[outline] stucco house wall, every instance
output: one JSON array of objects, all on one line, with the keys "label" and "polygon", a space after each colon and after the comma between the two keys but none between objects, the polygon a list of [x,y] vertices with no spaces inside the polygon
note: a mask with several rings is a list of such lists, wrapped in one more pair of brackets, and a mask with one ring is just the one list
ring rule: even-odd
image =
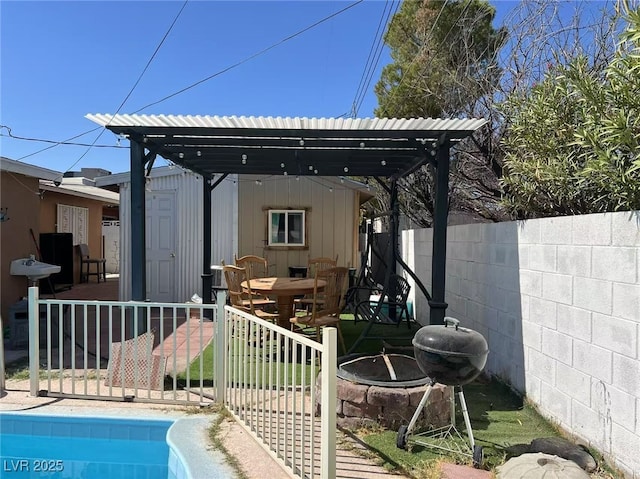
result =
[{"label": "stucco house wall", "polygon": [[38,239],[40,231],[40,219],[39,210],[42,202],[39,192],[39,178],[53,179],[61,173],[36,167],[4,158],[0,158],[0,207],[8,208],[7,213],[8,220],[0,223],[0,310],[4,321],[8,324],[8,312],[11,305],[27,295],[28,281],[25,277],[10,275],[10,264],[12,260],[27,257],[32,254],[37,257],[37,251],[30,232],[30,228]]}]

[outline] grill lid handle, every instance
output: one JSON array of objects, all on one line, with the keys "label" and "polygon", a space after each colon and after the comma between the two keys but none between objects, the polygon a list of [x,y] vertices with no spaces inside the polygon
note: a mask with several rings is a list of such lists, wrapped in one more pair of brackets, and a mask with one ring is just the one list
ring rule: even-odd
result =
[{"label": "grill lid handle", "polygon": [[453,325],[455,328],[455,330],[458,330],[459,325],[460,321],[458,319],[451,317],[445,317],[444,319],[445,327],[447,327],[447,325]]}]

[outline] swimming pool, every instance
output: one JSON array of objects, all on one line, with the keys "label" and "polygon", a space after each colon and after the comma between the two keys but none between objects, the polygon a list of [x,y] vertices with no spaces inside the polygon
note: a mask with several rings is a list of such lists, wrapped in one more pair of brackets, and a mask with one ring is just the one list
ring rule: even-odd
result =
[{"label": "swimming pool", "polygon": [[169,464],[170,447],[167,442],[167,434],[174,421],[155,419],[112,418],[4,413],[0,415],[0,476],[15,479],[37,478],[60,479],[128,479],[132,478],[163,479],[170,477]]}]

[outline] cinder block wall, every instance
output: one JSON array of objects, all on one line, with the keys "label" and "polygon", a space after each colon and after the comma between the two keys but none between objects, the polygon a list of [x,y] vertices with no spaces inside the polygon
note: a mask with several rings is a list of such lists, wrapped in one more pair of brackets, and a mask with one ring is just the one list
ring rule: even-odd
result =
[{"label": "cinder block wall", "polygon": [[[503,378],[537,404],[542,412],[566,430],[585,440],[610,457],[631,477],[640,478],[640,214],[635,211],[488,224],[462,225],[448,228],[446,298],[449,305],[447,315],[458,318],[464,326],[477,330],[487,338],[490,350],[486,371]],[[432,230],[403,231],[402,241],[404,258],[430,290],[431,274]],[[423,324],[428,324],[428,303],[414,286],[412,290],[417,317]]]}]

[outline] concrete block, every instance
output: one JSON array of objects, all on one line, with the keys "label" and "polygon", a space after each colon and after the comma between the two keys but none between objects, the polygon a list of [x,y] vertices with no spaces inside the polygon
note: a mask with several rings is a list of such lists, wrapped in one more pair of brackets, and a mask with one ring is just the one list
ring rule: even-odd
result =
[{"label": "concrete block", "polygon": [[516,223],[518,231],[518,244],[539,244],[541,241],[541,220],[537,219],[531,219],[533,220],[518,221]]},{"label": "concrete block", "polygon": [[627,473],[631,471],[640,471],[640,456],[637,451],[640,451],[640,436],[629,431],[620,425],[613,423],[611,431],[611,440],[612,454],[623,466]]},{"label": "concrete block", "polygon": [[610,425],[607,421],[607,417],[603,414],[588,407],[579,402],[574,401],[572,405],[572,416],[571,421],[572,429],[578,437],[587,438],[590,443],[604,453],[610,452],[609,443],[609,439],[611,434]]},{"label": "concrete block", "polygon": [[612,384],[619,389],[636,397],[640,397],[640,360],[629,358],[613,352],[613,379]]},{"label": "concrete block", "polygon": [[626,283],[636,283],[637,279],[637,261],[636,256],[639,248],[611,247],[592,247],[592,266],[591,277],[593,278]]},{"label": "concrete block", "polygon": [[608,386],[606,390],[608,394],[611,422],[619,424],[631,432],[635,432],[636,426],[638,422],[638,414],[640,414],[636,409],[636,400],[637,398],[613,386]]},{"label": "concrete block", "polygon": [[520,273],[518,267],[500,266],[495,266],[498,282],[497,280],[497,285],[501,288],[508,291],[519,291],[519,279]]},{"label": "concrete block", "polygon": [[495,244],[488,247],[490,262],[493,264],[505,266],[516,267],[519,265],[518,258],[518,249],[517,245],[511,244]]},{"label": "concrete block", "polygon": [[611,224],[611,215],[606,214],[598,214],[578,215],[571,217],[573,230],[572,239],[573,244],[580,245],[607,245],[611,244],[612,229]]},{"label": "concrete block", "polygon": [[541,379],[531,374],[527,374],[525,378],[525,384],[526,396],[537,404],[540,404],[540,399]]},{"label": "concrete block", "polygon": [[488,244],[483,242],[479,242],[477,243],[473,243],[471,251],[472,253],[472,261],[479,263],[489,263],[491,260],[490,248]]},{"label": "concrete block", "polygon": [[597,313],[593,313],[592,322],[592,331],[593,343],[620,354],[633,358],[637,358],[638,344],[638,326],[636,322],[620,319]]},{"label": "concrete block", "polygon": [[496,243],[504,243],[517,244],[518,236],[518,227],[516,222],[513,221],[509,222],[505,222],[495,223],[492,225],[496,230]]},{"label": "concrete block", "polygon": [[615,316],[640,322],[640,284],[635,285],[627,284],[613,283],[613,315]]},{"label": "concrete block", "polygon": [[545,409],[557,420],[565,424],[570,424],[571,420],[571,398],[566,394],[551,384],[544,381],[541,382],[541,403],[544,404]]},{"label": "concrete block", "polygon": [[563,390],[575,400],[581,402],[584,406],[589,406],[591,401],[591,387],[592,379],[590,375],[583,373],[568,365],[560,362],[556,364],[556,387]]},{"label": "concrete block", "polygon": [[528,370],[537,377],[541,378],[545,382],[551,385],[556,384],[556,370],[555,366],[556,362],[555,359],[535,350],[531,350],[528,359]]},{"label": "concrete block", "polygon": [[532,348],[537,351],[541,351],[542,349],[541,342],[542,344],[542,328],[539,324],[533,323],[529,321],[523,321],[522,325],[523,343],[526,346]]},{"label": "concrete block", "polygon": [[592,315],[591,311],[560,304],[557,307],[557,330],[564,333],[572,335],[575,339],[579,339],[588,343],[591,342],[592,334],[592,330],[591,319]]},{"label": "concrete block", "polygon": [[570,305],[572,304],[573,296],[573,276],[553,273],[542,273],[542,298],[559,303]]},{"label": "concrete block", "polygon": [[455,231],[454,235],[455,241],[468,242],[478,242],[482,241],[482,224],[466,224],[464,225],[459,225],[454,227]]},{"label": "concrete block", "polygon": [[523,321],[529,321],[529,316],[530,303],[531,297],[523,293],[520,297],[520,305],[521,303],[520,315]]},{"label": "concrete block", "polygon": [[508,338],[522,340],[522,322],[519,317],[512,315],[512,314],[499,311],[498,314],[498,329],[504,333]]},{"label": "concrete block", "polygon": [[573,344],[573,365],[576,369],[594,377],[607,383],[611,383],[612,379],[613,357],[613,352],[594,345],[578,340],[574,339]]},{"label": "concrete block", "polygon": [[557,303],[538,298],[532,297],[530,298],[529,313],[529,321],[539,324],[550,329],[557,329]]},{"label": "concrete block", "polygon": [[503,306],[501,309],[502,311],[515,316],[521,319],[521,303],[522,305],[521,295],[520,291],[498,291],[502,296],[502,302]]},{"label": "concrete block", "polygon": [[577,307],[605,314],[610,314],[612,310],[612,283],[607,281],[578,277],[574,277],[573,290],[573,305]]},{"label": "concrete block", "polygon": [[640,246],[640,212],[636,211],[634,212],[624,212],[610,213],[612,230],[612,239],[611,244],[615,246]]},{"label": "concrete block", "polygon": [[572,226],[571,217],[555,217],[553,218],[549,218],[541,219],[541,242],[547,244],[555,245],[564,244],[571,244],[572,240]]},{"label": "concrete block", "polygon": [[546,328],[542,328],[542,353],[567,365],[572,365],[572,337],[568,335],[552,330]]},{"label": "concrete block", "polygon": [[518,267],[521,269],[529,269],[529,244],[518,244],[518,263],[519,261]]},{"label": "concrete block", "polygon": [[529,268],[533,270],[549,272],[555,272],[557,267],[557,247],[554,245],[529,245]]},{"label": "concrete block", "polygon": [[591,273],[591,246],[568,246],[562,245],[557,247],[557,270],[559,273],[585,277],[590,277]]}]

